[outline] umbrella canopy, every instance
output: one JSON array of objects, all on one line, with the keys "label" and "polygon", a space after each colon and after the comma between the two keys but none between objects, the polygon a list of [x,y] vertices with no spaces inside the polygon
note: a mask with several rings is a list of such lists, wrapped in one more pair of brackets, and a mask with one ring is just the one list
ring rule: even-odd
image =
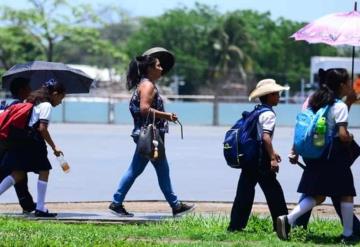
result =
[{"label": "umbrella canopy", "polygon": [[64,85],[67,94],[84,93],[88,93],[91,85],[93,81],[87,74],[80,70],[72,68],[62,63],[58,63],[41,61],[34,61],[23,64],[19,64],[15,65],[7,71],[5,73],[2,78],[2,87],[5,89],[9,89],[12,81],[17,78],[25,78],[30,80],[30,87],[34,90],[40,88],[42,84],[52,78],[60,82]]},{"label": "umbrella canopy", "polygon": [[352,74],[351,72],[352,83],[354,80],[354,68],[355,46],[360,46],[360,14],[357,10],[357,3],[355,0],[354,11],[346,12],[335,13],[324,16],[308,24],[292,35],[291,37],[297,40],[302,40],[306,41],[310,43],[324,43],[332,46],[343,45],[348,45],[353,46],[352,53]]},{"label": "umbrella canopy", "polygon": [[296,40],[302,40],[306,41],[310,43],[323,43],[334,46],[343,45],[360,46],[360,13],[357,11],[350,11],[352,12],[338,13],[330,14],[322,17],[308,24],[292,35],[290,36]]}]

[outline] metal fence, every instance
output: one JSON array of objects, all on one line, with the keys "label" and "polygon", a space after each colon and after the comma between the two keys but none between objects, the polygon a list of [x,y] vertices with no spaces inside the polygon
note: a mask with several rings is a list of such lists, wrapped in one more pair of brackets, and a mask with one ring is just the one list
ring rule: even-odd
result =
[{"label": "metal fence", "polygon": [[[240,118],[241,114],[244,110],[252,110],[256,103],[249,103],[246,97],[236,97],[222,96],[216,97],[212,95],[198,96],[193,95],[189,96],[168,95],[164,97],[166,111],[177,113],[180,119],[184,124],[197,125],[230,125]],[[52,118],[52,122],[75,123],[92,123],[115,124],[132,124],[132,118],[128,108],[130,95],[117,95],[106,97],[68,97],[64,100],[63,104],[55,108]],[[284,101],[274,108],[277,115],[277,126],[294,126],[296,115],[301,109],[301,104],[285,103],[285,98],[281,101]],[[355,105],[351,107],[349,125],[352,127],[360,127],[360,105]]]}]

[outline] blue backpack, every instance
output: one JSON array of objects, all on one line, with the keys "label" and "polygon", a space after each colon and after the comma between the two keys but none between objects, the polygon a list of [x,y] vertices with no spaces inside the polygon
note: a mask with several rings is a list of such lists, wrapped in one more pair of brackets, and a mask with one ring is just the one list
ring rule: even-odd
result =
[{"label": "blue backpack", "polygon": [[19,99],[15,99],[11,98],[13,99],[9,99],[1,100],[0,103],[0,113],[4,111],[4,110],[10,106],[21,102]]},{"label": "blue backpack", "polygon": [[259,155],[261,148],[261,141],[257,140],[257,125],[258,119],[260,114],[266,111],[271,111],[270,108],[263,105],[257,105],[254,110],[250,112],[246,111],[242,112],[242,118],[237,121],[234,126],[230,127],[232,128],[226,132],[225,137],[223,144],[223,151],[225,159],[228,165],[233,168],[239,169],[249,167],[257,163],[259,159]]},{"label": "blue backpack", "polygon": [[316,128],[316,124],[319,118],[324,117],[326,118],[328,112],[331,106],[327,105],[319,109],[316,113],[311,110],[311,108],[307,108],[297,115],[295,128],[294,135],[294,144],[293,146],[297,154],[301,155],[303,158],[314,159],[319,158],[323,155],[325,150],[331,144],[332,140],[331,129],[330,131],[327,124],[327,130],[324,137],[325,139],[325,144],[319,147],[314,145],[314,136]]}]

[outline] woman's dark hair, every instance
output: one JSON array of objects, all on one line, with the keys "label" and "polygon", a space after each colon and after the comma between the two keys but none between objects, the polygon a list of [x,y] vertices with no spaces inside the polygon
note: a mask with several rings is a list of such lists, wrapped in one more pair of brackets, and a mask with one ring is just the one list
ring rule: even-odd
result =
[{"label": "woman's dark hair", "polygon": [[349,79],[349,75],[346,69],[340,68],[334,68],[326,70],[319,69],[318,73],[319,77],[319,83],[320,87],[311,97],[309,101],[309,105],[311,109],[315,112],[326,105],[332,105],[337,97],[339,97],[339,93],[340,93],[339,89],[341,84],[347,83]]},{"label": "woman's dark hair", "polygon": [[57,81],[53,79],[51,79],[46,82],[43,85],[40,89],[34,91],[28,96],[27,101],[36,105],[37,105],[43,102],[50,102],[50,97],[54,91],[60,94],[64,94],[66,93],[64,85]]},{"label": "woman's dark hair", "polygon": [[144,55],[146,56],[138,56],[132,60],[129,64],[128,70],[127,73],[127,86],[128,90],[130,90],[136,86],[140,81],[142,77],[146,77],[147,75],[147,71],[149,67],[155,67],[156,62],[156,58],[148,55]]}]

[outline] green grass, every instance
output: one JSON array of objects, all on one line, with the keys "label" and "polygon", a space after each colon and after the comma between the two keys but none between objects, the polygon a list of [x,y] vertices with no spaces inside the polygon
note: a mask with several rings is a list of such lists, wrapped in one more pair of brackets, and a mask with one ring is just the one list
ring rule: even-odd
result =
[{"label": "green grass", "polygon": [[293,246],[336,245],[337,241],[336,237],[341,234],[341,226],[339,221],[315,219],[309,226],[309,230],[297,229],[293,230],[290,241],[280,241],[272,230],[271,220],[268,218],[261,218],[256,216],[252,216],[246,230],[238,233],[229,233],[225,230],[228,224],[228,218],[223,216],[213,216],[209,217],[197,216],[190,216],[179,219],[168,220],[156,223],[134,225],[126,224],[107,225],[91,224],[68,224],[56,222],[38,222],[20,219],[8,218],[0,218],[0,246],[170,246],[273,246]]}]

